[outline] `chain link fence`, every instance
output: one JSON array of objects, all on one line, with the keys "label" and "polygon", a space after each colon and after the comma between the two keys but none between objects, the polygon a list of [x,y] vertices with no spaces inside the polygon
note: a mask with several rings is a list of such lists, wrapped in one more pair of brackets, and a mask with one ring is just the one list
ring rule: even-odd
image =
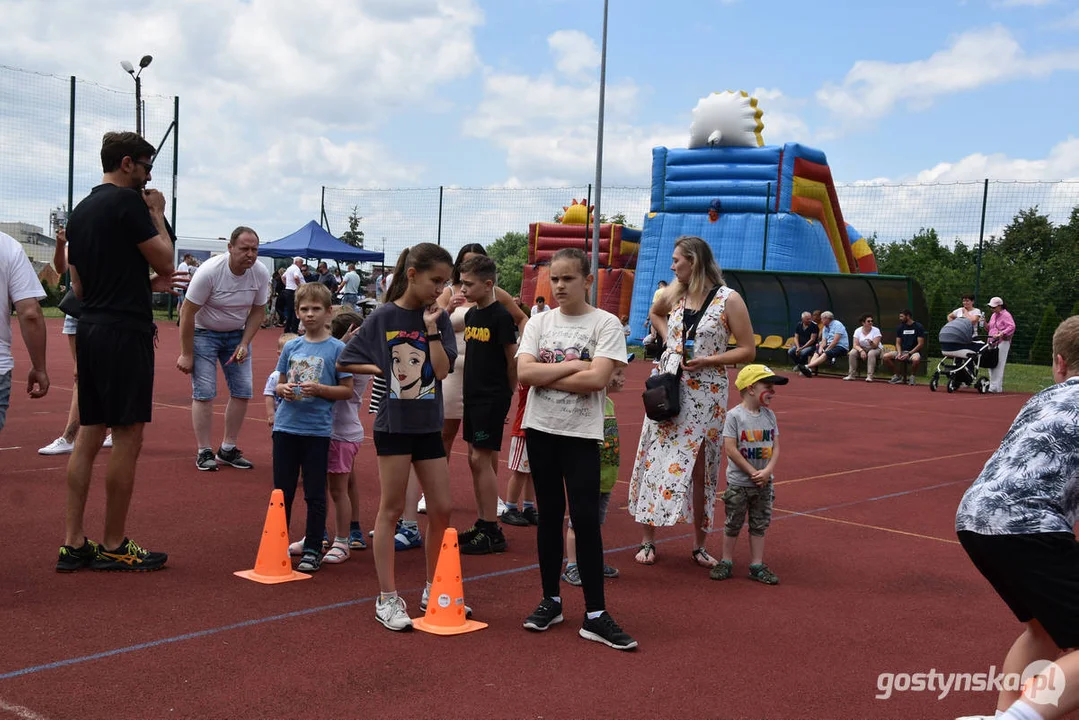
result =
[{"label": "chain link fence", "polygon": [[[1002,296],[1018,323],[1012,354],[1013,361],[1030,361],[1042,326],[1076,312],[1079,292],[1079,182],[1023,182],[986,180],[965,183],[892,185],[868,183],[840,184],[836,188],[845,221],[875,245],[881,272],[911,276],[921,284],[928,300],[930,317],[924,319],[934,345],[937,332],[965,293],[977,294],[977,303],[988,316],[988,299]],[[385,251],[387,264],[392,264],[401,250],[419,241],[437,242],[454,253],[465,243],[478,242],[486,246],[510,232],[527,234],[529,223],[553,221],[572,200],[596,202],[590,185],[556,188],[493,188],[359,189],[323,188],[322,220],[336,236],[348,228],[349,215],[357,215],[369,249]],[[650,187],[603,187],[600,211],[605,218],[623,219],[629,225],[640,228],[649,209]],[[841,318],[851,329],[858,318]],[[879,318],[877,322],[889,326],[893,318]]]},{"label": "chain link fence", "polygon": [[[71,77],[66,78],[0,65],[0,230],[18,239],[39,272],[52,261],[56,223],[101,181],[100,146],[105,132],[134,129],[136,112],[134,86],[128,92]],[[178,99],[142,93],[143,136],[160,149],[154,161],[152,186],[165,193],[173,226],[175,219]]]}]

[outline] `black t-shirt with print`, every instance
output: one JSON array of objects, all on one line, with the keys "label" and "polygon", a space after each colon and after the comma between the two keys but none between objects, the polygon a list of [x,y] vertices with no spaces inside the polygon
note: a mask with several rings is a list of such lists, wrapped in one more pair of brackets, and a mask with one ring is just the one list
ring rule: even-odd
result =
[{"label": "black t-shirt with print", "polygon": [[899,325],[896,331],[898,344],[901,351],[906,352],[912,351],[915,347],[919,337],[926,337],[926,330],[919,322],[915,321],[910,326],[905,323]]},{"label": "black t-shirt with print", "polygon": [[149,329],[153,322],[149,264],[137,246],[158,234],[148,208],[138,190],[107,184],[96,186],[72,211],[67,226],[69,263],[77,269],[83,292],[81,321],[93,324],[125,324],[134,328]]},{"label": "black t-shirt with print", "polygon": [[515,324],[509,311],[497,301],[484,308],[473,307],[465,314],[465,329],[464,334],[466,346],[463,391],[464,403],[504,400],[511,397],[512,393],[507,372],[508,368],[505,346],[517,343]]}]

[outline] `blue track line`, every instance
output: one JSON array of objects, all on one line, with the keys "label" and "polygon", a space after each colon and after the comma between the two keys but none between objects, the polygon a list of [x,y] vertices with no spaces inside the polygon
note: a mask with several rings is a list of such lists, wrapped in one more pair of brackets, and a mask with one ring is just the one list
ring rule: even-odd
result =
[{"label": "blue track line", "polygon": [[[100,652],[32,666],[0,674],[0,681],[12,679],[42,672],[189,640],[202,638],[225,632],[247,628],[278,621],[366,604],[374,601],[377,596],[362,598],[288,612],[239,622]],[[839,509],[861,504],[895,498],[950,486],[970,480],[961,480],[927,486],[798,512],[792,512],[772,518],[776,521]],[[538,562],[529,565],[486,573],[467,578],[463,582],[474,582],[539,569]],[[676,541],[692,537],[692,532],[660,539],[656,544]],[[624,552],[639,547],[635,544],[606,550],[605,554]]]}]

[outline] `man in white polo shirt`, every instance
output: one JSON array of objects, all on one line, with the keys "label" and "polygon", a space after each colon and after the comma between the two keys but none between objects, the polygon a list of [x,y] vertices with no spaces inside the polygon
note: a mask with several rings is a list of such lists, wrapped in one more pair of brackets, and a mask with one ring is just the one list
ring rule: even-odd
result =
[{"label": "man in white polo shirt", "polygon": [[304,263],[303,258],[294,256],[292,265],[287,268],[283,277],[285,288],[282,301],[285,311],[285,321],[283,333],[298,333],[299,321],[295,307],[295,291],[306,282],[302,270]]},{"label": "man in white polo shirt", "polygon": [[[219,461],[241,469],[251,469],[254,465],[243,456],[236,443],[252,392],[252,366],[250,360],[250,344],[260,327],[269,293],[269,270],[257,260],[259,239],[255,230],[242,226],[235,229],[230,237],[227,253],[206,261],[188,287],[180,319],[180,355],[176,367],[193,378],[192,420],[198,448],[196,466],[201,471],[217,471]],[[220,361],[231,396],[225,412],[225,426],[223,440],[215,456],[211,443],[213,404],[216,393],[217,367]]]}]

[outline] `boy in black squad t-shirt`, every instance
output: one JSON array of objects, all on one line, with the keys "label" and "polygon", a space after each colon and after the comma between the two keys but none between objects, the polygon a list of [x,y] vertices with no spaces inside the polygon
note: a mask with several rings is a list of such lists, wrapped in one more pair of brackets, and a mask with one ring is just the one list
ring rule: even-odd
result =
[{"label": "boy in black squad t-shirt", "polygon": [[463,293],[468,301],[476,304],[465,315],[465,339],[466,345],[463,390],[464,407],[463,436],[470,447],[469,454],[479,517],[474,526],[460,536],[460,553],[474,555],[502,552],[506,549],[506,540],[497,522],[497,478],[495,467],[514,387],[517,382],[515,357],[517,350],[516,329],[511,314],[495,299],[493,288],[496,278],[496,265],[489,257],[477,255],[463,263],[460,274]]}]

